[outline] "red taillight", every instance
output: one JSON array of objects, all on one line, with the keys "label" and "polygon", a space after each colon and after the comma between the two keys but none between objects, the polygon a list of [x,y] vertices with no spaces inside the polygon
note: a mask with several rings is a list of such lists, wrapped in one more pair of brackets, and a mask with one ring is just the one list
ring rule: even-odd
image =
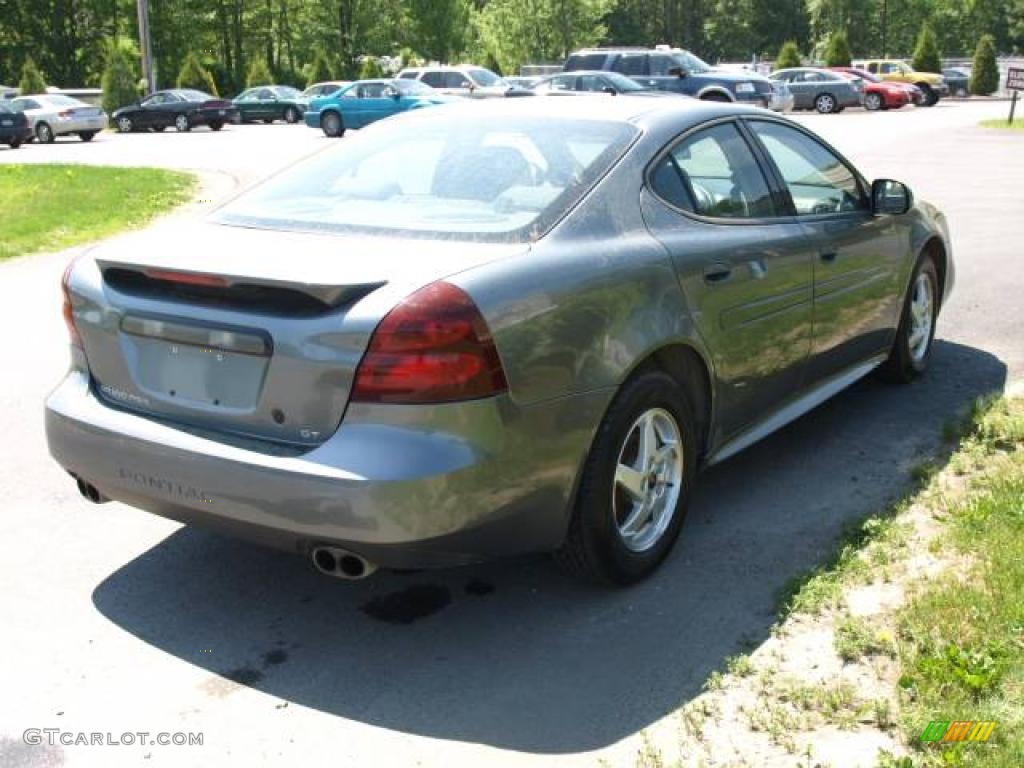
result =
[{"label": "red taillight", "polygon": [[153,279],[191,285],[211,287],[227,287],[231,284],[229,280],[220,276],[152,268],[143,270],[146,276]]},{"label": "red taillight", "polygon": [[473,301],[464,291],[449,283],[439,282],[430,285],[411,295],[385,317],[372,336],[367,352],[358,369],[351,399],[358,402],[397,403],[414,404],[448,402],[486,397],[506,391],[508,386],[497,350],[485,321]]},{"label": "red taillight", "polygon": [[77,258],[74,258],[67,266],[62,276],[61,285],[63,296],[63,303],[62,314],[69,333],[71,343],[76,346],[83,347],[82,341],[74,320],[73,309],[70,290],[70,276],[73,270]]}]

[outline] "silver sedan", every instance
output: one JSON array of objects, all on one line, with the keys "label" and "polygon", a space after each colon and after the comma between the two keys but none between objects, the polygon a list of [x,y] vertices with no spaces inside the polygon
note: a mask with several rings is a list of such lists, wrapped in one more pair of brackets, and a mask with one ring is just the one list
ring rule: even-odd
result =
[{"label": "silver sedan", "polygon": [[894,180],[869,181],[815,134],[763,109],[689,99],[582,96],[571,99],[521,99],[445,105],[381,121],[228,203],[209,220],[124,236],[95,248],[68,267],[63,285],[72,367],[46,403],[49,450],[92,502],[111,498],[176,520],[217,529],[301,554],[326,575],[360,579],[378,568],[441,567],[526,552],[553,551],[567,568],[605,582],[631,584],[652,572],[671,551],[701,468],[725,460],[874,370],[902,383],[926,372],[939,309],[953,289],[954,267],[944,216]]},{"label": "silver sedan", "polygon": [[16,111],[25,113],[32,127],[35,139],[40,143],[53,143],[57,137],[67,135],[77,135],[83,141],[91,141],[96,134],[108,127],[108,117],[102,109],[65,95],[57,94],[42,94],[19,97],[11,101],[9,106]]}]

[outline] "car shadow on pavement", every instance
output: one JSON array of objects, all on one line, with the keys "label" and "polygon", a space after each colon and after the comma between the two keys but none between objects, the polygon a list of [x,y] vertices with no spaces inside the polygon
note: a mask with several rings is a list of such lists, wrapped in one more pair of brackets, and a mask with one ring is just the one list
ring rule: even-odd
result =
[{"label": "car shadow on pavement", "polygon": [[[696,696],[708,674],[731,655],[762,642],[774,621],[777,592],[797,573],[826,559],[844,524],[883,508],[911,488],[911,468],[941,446],[942,425],[977,396],[1004,389],[1007,368],[989,353],[947,342],[936,342],[932,372],[923,380],[901,388],[866,379],[764,442],[704,474],[677,550],[652,579],[630,590],[600,590],[566,579],[542,556],[442,572],[381,573],[365,581],[348,583],[322,577],[298,559],[184,527],[107,578],[93,591],[94,604],[103,615],[143,641],[210,672],[290,702],[394,731],[536,753],[567,753],[602,748],[651,724]],[[225,695],[223,686],[202,686],[195,696]]]}]

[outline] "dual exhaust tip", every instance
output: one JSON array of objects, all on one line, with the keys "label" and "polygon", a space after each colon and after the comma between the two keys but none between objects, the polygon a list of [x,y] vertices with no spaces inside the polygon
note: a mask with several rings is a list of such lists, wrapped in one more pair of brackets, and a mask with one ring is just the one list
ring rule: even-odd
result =
[{"label": "dual exhaust tip", "polygon": [[312,549],[311,556],[314,567],[323,574],[347,580],[361,580],[373,574],[379,567],[360,555],[351,552],[340,548],[323,546]]},{"label": "dual exhaust tip", "polygon": [[[372,575],[379,567],[360,555],[340,548],[323,546],[312,549],[311,558],[315,568],[323,574],[347,580],[360,580]],[[82,497],[95,504],[101,504],[111,500],[104,495],[92,484],[78,477],[74,477],[77,487]]]},{"label": "dual exhaust tip", "polygon": [[111,500],[104,495],[92,484],[80,478],[75,477],[76,484],[79,492],[85,499],[95,504],[102,504]]}]

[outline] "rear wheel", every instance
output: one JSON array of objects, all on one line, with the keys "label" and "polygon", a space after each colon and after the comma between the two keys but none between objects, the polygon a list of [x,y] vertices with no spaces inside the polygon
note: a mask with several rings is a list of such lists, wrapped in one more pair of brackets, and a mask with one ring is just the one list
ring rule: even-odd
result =
[{"label": "rear wheel", "polygon": [[624,585],[636,582],[651,574],[669,554],[683,524],[696,467],[696,434],[691,407],[677,382],[664,373],[657,371],[640,375],[626,383],[613,401],[598,431],[584,469],[567,537],[555,557],[568,570],[595,581]]},{"label": "rear wheel", "polygon": [[884,107],[883,101],[881,95],[877,93],[867,93],[864,99],[864,108],[870,111],[875,111],[883,109]]},{"label": "rear wheel", "polygon": [[55,139],[55,136],[51,127],[46,123],[39,123],[36,127],[35,134],[38,141],[42,144],[47,144],[54,143]]},{"label": "rear wheel", "polygon": [[288,107],[285,111],[283,115],[283,119],[289,124],[293,124],[297,123],[299,119],[299,115],[298,110],[294,107]]},{"label": "rear wheel", "polygon": [[907,383],[924,373],[930,360],[939,305],[939,286],[936,266],[933,256],[925,254],[919,259],[914,271],[906,297],[899,327],[891,352],[881,370],[884,378],[897,383]]},{"label": "rear wheel", "polygon": [[191,130],[191,123],[187,115],[180,114],[175,117],[174,123],[175,129],[179,132],[187,132]]},{"label": "rear wheel", "polygon": [[924,96],[922,104],[927,107],[931,107],[936,105],[940,99],[938,92],[933,89],[928,83],[921,83],[916,86],[922,91]]},{"label": "rear wheel", "polygon": [[22,139],[13,139],[9,141],[8,140],[8,144],[11,149],[18,149],[22,144]]},{"label": "rear wheel", "polygon": [[210,122],[209,126],[212,131],[219,131],[223,128],[224,124],[220,121]]},{"label": "rear wheel", "polygon": [[822,114],[830,114],[838,111],[835,97],[827,93],[822,93],[815,98],[814,105],[816,111]]},{"label": "rear wheel", "polygon": [[84,142],[89,142],[93,139],[96,134],[96,131],[86,131],[82,132],[79,132],[78,137]]},{"label": "rear wheel", "polygon": [[730,100],[727,96],[719,92],[714,91],[701,95],[700,99],[709,101],[718,102],[729,102]]},{"label": "rear wheel", "polygon": [[326,136],[333,138],[339,138],[343,136],[345,132],[345,128],[341,116],[336,112],[332,111],[323,115],[321,121],[321,127]]}]

